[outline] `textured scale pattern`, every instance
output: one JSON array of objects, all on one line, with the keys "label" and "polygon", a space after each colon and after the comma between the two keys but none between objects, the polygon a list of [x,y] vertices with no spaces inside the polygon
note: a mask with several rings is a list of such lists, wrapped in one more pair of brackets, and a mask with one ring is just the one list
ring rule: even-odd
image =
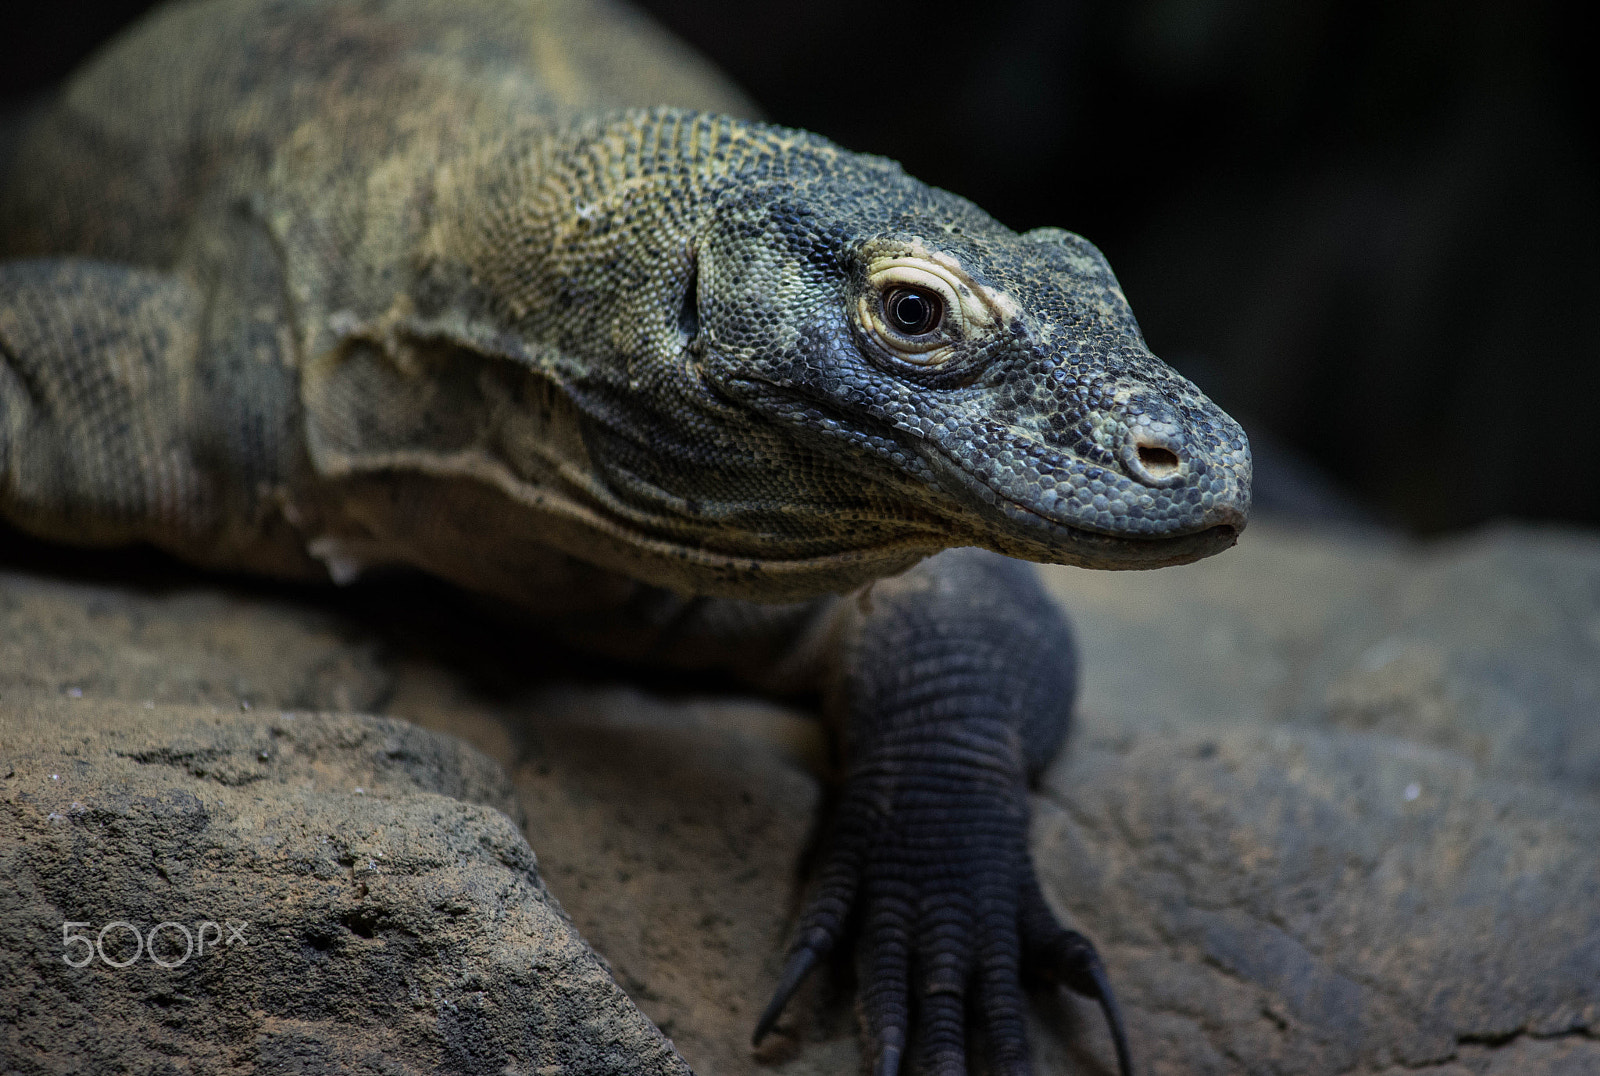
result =
[{"label": "textured scale pattern", "polygon": [[[1014,233],[965,200],[809,133],[755,122],[742,96],[641,16],[606,0],[203,0],[162,8],[84,68],[31,127],[0,192],[0,518],[23,530],[79,545],[147,541],[202,565],[342,582],[380,564],[406,564],[529,609],[566,641],[632,660],[720,668],[773,690],[820,690],[843,730],[844,769],[831,845],[761,1034],[824,954],[855,944],[867,1056],[877,1072],[960,1073],[975,1052],[996,1072],[1026,1072],[1021,982],[1042,977],[1100,1001],[1126,1074],[1132,1064],[1107,976],[1092,945],[1052,915],[1026,853],[1027,783],[1064,741],[1077,682],[1071,633],[1022,560],[1143,569],[1193,560],[1231,546],[1248,516],[1251,460],[1245,434],[1194,386],[1150,354],[1112,272],[1092,244],[1057,228]],[[908,339],[886,322],[890,293],[908,279],[933,317]]]},{"label": "textured scale pattern", "polygon": [[909,1055],[922,1073],[964,1072],[971,1012],[993,1072],[1027,1072],[1021,977],[1026,969],[1101,1001],[1108,1014],[1122,1065],[1128,1067],[1125,1034],[1099,959],[1085,938],[1058,925],[1039,889],[1026,848],[1027,794],[1017,774],[1035,771],[1053,754],[1076,686],[1067,624],[1023,565],[963,550],[874,587],[872,605],[847,642],[856,681],[849,685],[848,771],[820,881],[799,926],[784,981],[757,1029],[761,1036],[809,969],[847,935],[853,914],[859,919],[858,977],[874,1072],[887,1073]]}]

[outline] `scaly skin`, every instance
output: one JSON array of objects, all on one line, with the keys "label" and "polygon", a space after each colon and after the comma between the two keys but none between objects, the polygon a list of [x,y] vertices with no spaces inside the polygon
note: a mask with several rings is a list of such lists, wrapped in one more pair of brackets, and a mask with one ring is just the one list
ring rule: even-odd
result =
[{"label": "scaly skin", "polygon": [[[1103,1002],[1127,1071],[1126,1045],[1098,956],[1047,910],[1025,850],[1026,784],[1063,740],[1076,681],[1069,632],[1020,559],[1104,568],[1147,568],[1193,560],[1232,545],[1249,509],[1250,450],[1237,425],[1148,351],[1108,265],[1087,241],[1053,228],[1014,234],[962,199],[812,135],[735,118],[743,100],[637,17],[597,3],[412,0],[375,4],[219,0],[158,13],[77,77],[23,145],[1,202],[0,362],[0,514],[27,531],[80,545],[148,541],[198,563],[297,577],[346,577],[378,562],[406,563],[544,613],[566,637],[639,659],[722,666],[776,688],[823,686],[844,727],[847,768],[833,845],[763,1032],[806,971],[859,920],[866,1048],[876,1070],[964,1071],[969,1010],[997,1071],[1026,1071],[1019,982],[1029,968]],[[862,601],[827,598],[912,567]],[[988,549],[924,560],[955,545]]]}]

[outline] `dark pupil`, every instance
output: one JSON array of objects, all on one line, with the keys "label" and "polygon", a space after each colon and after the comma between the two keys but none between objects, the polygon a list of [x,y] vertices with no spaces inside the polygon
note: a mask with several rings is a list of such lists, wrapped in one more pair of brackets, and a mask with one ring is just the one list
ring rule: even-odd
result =
[{"label": "dark pupil", "polygon": [[904,334],[914,336],[929,332],[938,322],[941,312],[939,299],[922,292],[903,288],[891,291],[886,304],[886,310],[896,329]]}]

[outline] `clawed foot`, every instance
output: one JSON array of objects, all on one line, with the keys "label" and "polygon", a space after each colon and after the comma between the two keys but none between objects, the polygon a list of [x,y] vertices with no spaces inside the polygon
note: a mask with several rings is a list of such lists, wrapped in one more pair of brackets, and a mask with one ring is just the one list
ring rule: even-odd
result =
[{"label": "clawed foot", "polygon": [[1026,801],[1021,788],[998,788],[996,782],[941,782],[935,777],[908,789],[904,781],[857,780],[848,786],[817,894],[806,909],[775,994],[755,1027],[754,1041],[760,1042],[811,970],[837,945],[851,919],[859,922],[860,1003],[873,1076],[896,1076],[907,1057],[917,1060],[917,1072],[947,1076],[966,1074],[969,1022],[993,1072],[1016,1076],[1030,1072],[1024,1018],[1023,973],[1057,983],[1099,1003],[1108,1023],[1121,1076],[1133,1076],[1123,1022],[1101,958],[1086,937],[1061,925],[1045,902],[1025,849]]},{"label": "clawed foot", "polygon": [[1039,975],[1098,1003],[1107,1022],[1115,1052],[1120,1076],[1132,1076],[1132,1063],[1123,1021],[1102,960],[1092,943],[1083,935],[1060,924],[1046,905],[1035,881],[1031,880],[1031,898],[1023,911],[1025,947],[1029,966]]}]

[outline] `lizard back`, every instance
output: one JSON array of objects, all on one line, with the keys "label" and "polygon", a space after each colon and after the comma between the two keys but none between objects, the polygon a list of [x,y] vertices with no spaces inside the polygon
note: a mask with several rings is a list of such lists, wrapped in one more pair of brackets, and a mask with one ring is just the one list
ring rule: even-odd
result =
[{"label": "lizard back", "polygon": [[562,123],[578,113],[650,105],[668,105],[753,117],[753,104],[691,50],[631,8],[604,0],[391,0],[329,3],[324,0],[205,0],[162,7],[90,61],[24,135],[11,176],[0,176],[0,256],[17,257],[70,253],[151,266],[171,265],[206,197],[247,192],[298,129],[309,122],[340,129],[349,162],[369,162],[418,129],[478,131],[500,124]]}]

